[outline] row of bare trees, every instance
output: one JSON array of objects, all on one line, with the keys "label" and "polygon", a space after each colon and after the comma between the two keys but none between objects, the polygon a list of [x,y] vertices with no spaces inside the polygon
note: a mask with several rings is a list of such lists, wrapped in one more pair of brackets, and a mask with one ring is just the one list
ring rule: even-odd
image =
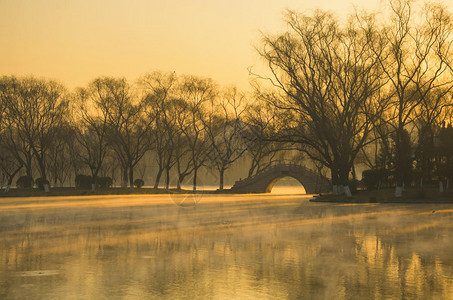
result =
[{"label": "row of bare trees", "polygon": [[30,186],[38,173],[37,185],[48,191],[50,182],[55,186],[66,184],[78,174],[89,174],[93,191],[99,184],[100,176],[110,175],[114,178],[117,169],[121,170],[122,186],[128,186],[133,190],[138,164],[145,164],[144,159],[155,160],[156,170],[147,170],[155,175],[154,187],[158,188],[164,176],[166,189],[170,187],[170,175],[175,176],[177,188],[191,175],[193,190],[196,190],[200,168],[205,167],[218,172],[220,191],[224,188],[225,172],[246,153],[252,162],[248,175],[253,175],[272,160],[279,148],[275,146],[269,147],[270,142],[258,140],[254,132],[261,130],[252,123],[259,118],[260,109],[249,102],[245,95],[233,87],[221,89],[212,80],[193,76],[178,76],[173,73],[156,72],[145,75],[132,85],[123,78],[100,77],[92,81],[84,88],[78,88],[71,92],[60,84],[53,81],[31,77],[20,78],[6,75],[0,79],[0,102],[1,108],[0,131],[0,167],[8,190],[17,174],[23,174],[19,186]]},{"label": "row of bare trees", "polygon": [[439,170],[445,167],[440,164],[446,157],[427,156],[427,145],[435,144],[437,135],[452,122],[453,56],[453,24],[450,13],[440,4],[427,3],[422,9],[414,9],[416,2],[409,0],[390,0],[385,11],[378,14],[355,13],[342,23],[332,13],[319,11],[306,14],[287,11],[287,31],[276,35],[265,35],[257,50],[269,68],[269,74],[256,75],[254,98],[247,97],[233,88],[222,90],[210,79],[156,72],[143,76],[134,85],[120,78],[99,78],[70,94],[56,82],[27,78],[4,77],[1,81],[1,158],[3,173],[10,179],[23,168],[30,177],[33,164],[37,165],[45,189],[49,170],[60,182],[65,180],[64,166],[71,165],[75,174],[85,167],[90,170],[94,189],[99,172],[116,165],[121,167],[123,179],[127,179],[132,190],[134,181],[134,172],[147,153],[153,152],[157,164],[155,187],[159,186],[163,175],[168,189],[171,175],[176,173],[178,186],[191,174],[195,191],[200,168],[208,166],[219,173],[219,188],[223,189],[225,171],[246,154],[251,165],[248,176],[255,174],[285,153],[299,152],[310,159],[319,171],[329,170],[334,192],[350,196],[349,179],[355,176],[355,166],[360,162],[374,169],[391,168],[396,186],[395,195],[401,197],[404,182],[408,182],[409,172],[414,166],[426,175],[435,160]]},{"label": "row of bare trees", "polygon": [[389,139],[393,140],[396,188],[395,195],[401,197],[406,167],[414,163],[407,154],[412,151],[405,146],[405,139],[415,136],[421,125],[426,130],[431,131],[442,122],[451,123],[451,114],[453,79],[453,26],[451,15],[442,5],[429,3],[419,10],[414,9],[414,0],[390,0],[385,12],[378,14],[356,13],[349,17],[346,22],[340,22],[331,12],[317,11],[307,14],[288,11],[286,17],[287,31],[276,35],[265,35],[258,51],[268,66],[271,74],[258,76],[256,88],[263,102],[274,108],[279,117],[279,125],[262,138],[294,144],[310,158],[330,170],[334,193],[344,192],[350,197],[348,181],[358,161],[368,159],[371,165],[376,164],[371,153],[389,150]]}]

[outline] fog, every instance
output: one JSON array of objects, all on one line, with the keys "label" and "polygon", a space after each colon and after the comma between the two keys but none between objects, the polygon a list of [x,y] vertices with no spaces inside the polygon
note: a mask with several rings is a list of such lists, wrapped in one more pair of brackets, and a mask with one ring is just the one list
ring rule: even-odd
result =
[{"label": "fog", "polygon": [[4,198],[0,204],[0,227],[2,232],[0,247],[0,298],[67,299],[180,298],[214,298],[218,299],[271,298],[347,299],[387,298],[446,298],[453,293],[452,225],[453,209],[452,205],[389,205],[369,204],[353,205],[339,204],[335,205],[309,202],[310,195],[209,195],[197,194],[195,199],[190,195],[152,195],[28,198]]}]

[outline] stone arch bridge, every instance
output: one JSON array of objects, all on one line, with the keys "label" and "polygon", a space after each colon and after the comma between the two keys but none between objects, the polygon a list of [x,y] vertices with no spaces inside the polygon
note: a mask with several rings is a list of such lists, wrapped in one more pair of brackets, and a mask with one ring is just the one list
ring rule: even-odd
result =
[{"label": "stone arch bridge", "polygon": [[323,177],[308,169],[302,166],[289,164],[279,164],[281,165],[276,165],[263,170],[254,176],[241,180],[235,182],[230,191],[234,193],[269,193],[276,182],[283,177],[291,177],[299,181],[305,189],[307,194],[314,194],[324,192],[329,192],[331,188],[330,182],[327,178]]}]

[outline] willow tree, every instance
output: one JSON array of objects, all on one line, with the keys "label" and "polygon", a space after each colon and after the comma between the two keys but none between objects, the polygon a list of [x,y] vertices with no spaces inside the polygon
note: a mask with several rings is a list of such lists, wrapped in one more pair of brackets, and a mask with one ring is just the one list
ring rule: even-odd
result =
[{"label": "willow tree", "polygon": [[453,26],[450,14],[440,5],[426,3],[421,16],[414,13],[411,0],[390,0],[390,17],[391,23],[383,28],[378,36],[384,48],[383,52],[381,47],[375,50],[384,75],[388,81],[386,89],[391,99],[390,111],[394,114],[389,118],[395,120],[394,124],[396,153],[396,174],[397,184],[394,196],[400,197],[402,193],[402,187],[404,180],[405,151],[402,143],[406,127],[412,123],[417,109],[424,104],[433,92],[438,90],[439,100],[453,88],[452,73],[453,42],[451,37]]},{"label": "willow tree", "polygon": [[191,162],[193,178],[193,190],[195,193],[197,186],[197,181],[198,171],[206,162],[212,149],[210,147],[210,141],[207,130],[206,122],[204,122],[206,115],[206,106],[217,94],[215,83],[211,79],[207,79],[190,76],[182,76],[178,92],[179,96],[182,100],[179,107],[180,111],[177,117],[176,123],[188,147],[189,151],[188,156]]},{"label": "willow tree", "polygon": [[100,170],[109,151],[109,144],[110,114],[112,94],[112,89],[113,81],[106,78],[98,78],[89,83],[88,87],[77,89],[74,96],[74,104],[75,106],[74,113],[76,128],[76,138],[80,147],[80,150],[76,155],[79,161],[90,168],[92,179],[91,185],[93,191],[96,189],[97,177]]},{"label": "willow tree", "polygon": [[156,155],[156,160],[158,168],[154,185],[155,190],[159,187],[160,180],[164,171],[166,179],[166,189],[169,189],[170,181],[170,170],[176,162],[176,149],[174,146],[174,137],[176,133],[176,125],[175,127],[176,117],[172,109],[178,82],[175,73],[152,72],[142,77],[139,82],[145,93],[145,101],[149,117],[154,120],[152,127],[154,139],[154,151]]},{"label": "willow tree", "polygon": [[119,78],[104,77],[100,79],[106,94],[101,109],[106,114],[108,129],[108,142],[112,147],[116,154],[123,168],[123,179],[129,180],[130,191],[134,190],[134,168],[150,148],[152,144],[149,134],[153,120],[146,112],[146,107],[144,99],[138,99],[136,94],[134,94],[131,87],[125,79]]},{"label": "willow tree", "polygon": [[13,119],[8,117],[7,110],[7,105],[16,95],[16,91],[19,86],[19,81],[13,77],[5,77],[0,78],[0,170],[2,174],[2,179],[7,179],[5,192],[8,192],[15,176],[23,167],[26,163],[25,157],[23,155],[22,148],[17,146],[19,144],[24,145],[28,150],[30,164],[26,165],[31,167],[26,169],[31,171],[32,152],[24,140],[19,138],[17,130],[13,122]]},{"label": "willow tree", "polygon": [[250,166],[248,170],[248,177],[251,177],[268,168],[277,161],[278,154],[287,146],[282,143],[276,142],[270,138],[277,129],[282,124],[282,120],[287,119],[286,117],[275,114],[277,113],[273,107],[267,103],[254,103],[249,105],[244,117],[246,125],[242,133],[242,137],[245,143],[247,156],[250,158]]},{"label": "willow tree", "polygon": [[54,81],[49,81],[32,77],[21,78],[19,79],[11,77],[9,82],[14,85],[14,89],[10,89],[9,100],[7,104],[6,111],[11,127],[16,129],[16,133],[22,141],[27,143],[35,158],[38,164],[40,171],[44,189],[47,193],[49,190],[49,186],[47,178],[47,161],[52,141],[55,140],[58,134],[58,129],[66,124],[68,113],[68,102],[66,98],[66,90],[62,85]]},{"label": "willow tree", "polygon": [[268,91],[258,86],[261,98],[271,104],[276,110],[285,111],[286,119],[282,120],[280,128],[272,139],[297,144],[313,160],[321,163],[330,169],[334,193],[338,192],[337,186],[344,186],[345,192],[349,197],[348,177],[358,152],[367,143],[372,121],[386,102],[378,101],[382,72],[375,51],[379,46],[372,18],[352,18],[344,25],[340,24],[331,13],[316,10],[311,16],[290,11],[286,14],[287,31],[277,35],[263,36],[262,47],[257,50],[269,67],[270,76],[258,78],[271,83],[272,90]]},{"label": "willow tree", "polygon": [[229,169],[239,158],[241,158],[247,149],[243,137],[245,126],[243,120],[245,113],[248,108],[245,95],[239,92],[236,88],[232,87],[225,90],[217,97],[212,99],[209,106],[208,111],[209,112],[204,120],[207,129],[207,133],[210,140],[210,147],[213,151],[210,151],[209,160],[219,173],[219,190],[224,190],[224,177],[225,171]]}]

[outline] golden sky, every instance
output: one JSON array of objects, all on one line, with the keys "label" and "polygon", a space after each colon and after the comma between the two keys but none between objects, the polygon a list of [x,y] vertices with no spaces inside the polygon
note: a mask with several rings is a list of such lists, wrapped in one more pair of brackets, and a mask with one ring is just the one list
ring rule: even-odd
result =
[{"label": "golden sky", "polygon": [[234,84],[247,90],[249,79],[247,67],[262,65],[253,47],[259,43],[260,32],[279,32],[282,27],[282,13],[286,8],[304,11],[316,8],[327,9],[344,15],[354,7],[376,9],[383,0],[201,0],[0,0],[0,75],[35,75],[56,79],[64,83],[70,88],[86,85],[89,81],[100,75],[121,76],[134,80],[145,73],[156,70],[175,71],[179,74],[191,74],[212,78],[224,85]]}]

